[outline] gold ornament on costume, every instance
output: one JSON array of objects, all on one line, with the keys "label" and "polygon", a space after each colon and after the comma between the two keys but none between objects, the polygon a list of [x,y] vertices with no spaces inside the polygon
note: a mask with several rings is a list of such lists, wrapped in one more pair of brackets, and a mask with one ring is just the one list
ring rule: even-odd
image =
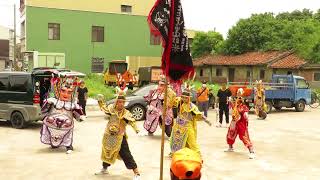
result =
[{"label": "gold ornament on costume", "polygon": [[245,91],[241,88],[239,88],[237,92],[237,100],[236,98],[235,104],[233,108],[232,115],[232,119],[233,121],[237,121],[239,120],[241,115],[240,114],[239,109],[238,109],[240,104],[243,102],[242,96],[244,92]]}]

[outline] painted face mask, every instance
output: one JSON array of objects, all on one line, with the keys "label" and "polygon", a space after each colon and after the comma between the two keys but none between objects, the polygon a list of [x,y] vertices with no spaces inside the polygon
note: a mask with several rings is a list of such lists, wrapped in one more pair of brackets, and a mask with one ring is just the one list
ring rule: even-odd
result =
[{"label": "painted face mask", "polygon": [[68,102],[71,101],[72,96],[73,92],[74,91],[70,88],[64,87],[60,90],[60,93],[59,100]]}]

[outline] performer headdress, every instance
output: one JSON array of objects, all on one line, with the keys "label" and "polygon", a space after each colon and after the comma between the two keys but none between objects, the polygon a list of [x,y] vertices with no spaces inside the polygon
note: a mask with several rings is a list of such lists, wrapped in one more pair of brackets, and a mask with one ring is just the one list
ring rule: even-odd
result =
[{"label": "performer headdress", "polygon": [[191,84],[185,83],[184,88],[182,93],[182,97],[183,96],[191,97],[192,96],[192,92],[191,94],[193,86],[189,85]]},{"label": "performer headdress", "polygon": [[73,102],[77,88],[77,82],[76,84],[77,77],[63,77],[58,74],[53,73],[52,75],[51,82],[51,87],[52,85],[51,91],[53,91],[54,97],[58,99],[59,99],[61,90],[62,88],[66,88],[72,91],[71,102]]},{"label": "performer headdress", "polygon": [[196,75],[196,74],[195,72],[191,80],[190,74],[191,76],[191,74],[190,72],[189,75],[188,79],[184,84],[184,88],[182,93],[182,97],[183,96],[191,97],[192,95],[192,90],[194,87],[194,86],[190,84],[193,83]]},{"label": "performer headdress", "polygon": [[118,79],[117,77],[117,82],[118,86],[116,88],[116,98],[117,100],[121,100],[125,101],[126,99],[126,94],[128,90],[128,88],[126,86],[125,82],[121,80],[123,79],[119,78],[122,76],[120,75]]},{"label": "performer headdress", "polygon": [[116,98],[117,100],[121,100],[125,101],[126,99],[126,95],[128,88],[127,87],[123,89],[119,88],[121,87],[116,87]]}]

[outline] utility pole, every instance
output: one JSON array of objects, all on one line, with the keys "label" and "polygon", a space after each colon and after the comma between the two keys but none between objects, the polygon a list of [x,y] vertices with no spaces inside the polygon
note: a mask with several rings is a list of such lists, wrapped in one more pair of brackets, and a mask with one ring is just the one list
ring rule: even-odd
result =
[{"label": "utility pole", "polygon": [[14,4],[14,40],[13,38],[14,42],[13,55],[13,62],[15,68],[17,64],[16,59],[16,4]]}]

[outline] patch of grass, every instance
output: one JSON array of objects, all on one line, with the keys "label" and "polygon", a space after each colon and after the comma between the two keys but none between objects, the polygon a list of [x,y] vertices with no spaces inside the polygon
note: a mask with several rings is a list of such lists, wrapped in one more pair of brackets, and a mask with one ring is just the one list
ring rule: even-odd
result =
[{"label": "patch of grass", "polygon": [[104,95],[105,99],[108,100],[113,99],[115,96],[115,88],[111,87],[108,86],[104,84],[103,75],[95,74],[88,74],[90,75],[86,76],[84,80],[89,92],[88,91],[88,96],[91,98],[96,98],[98,94],[100,94]]},{"label": "patch of grass", "polygon": [[320,95],[320,88],[315,88],[313,89],[312,90],[312,91],[317,93],[317,95]]},{"label": "patch of grass", "polygon": [[[220,89],[220,86],[217,84],[213,84],[207,83],[207,87],[213,91],[214,95],[215,95],[217,94],[219,89]],[[198,89],[202,86],[202,82],[198,81],[195,81],[192,83],[196,91]]]}]

